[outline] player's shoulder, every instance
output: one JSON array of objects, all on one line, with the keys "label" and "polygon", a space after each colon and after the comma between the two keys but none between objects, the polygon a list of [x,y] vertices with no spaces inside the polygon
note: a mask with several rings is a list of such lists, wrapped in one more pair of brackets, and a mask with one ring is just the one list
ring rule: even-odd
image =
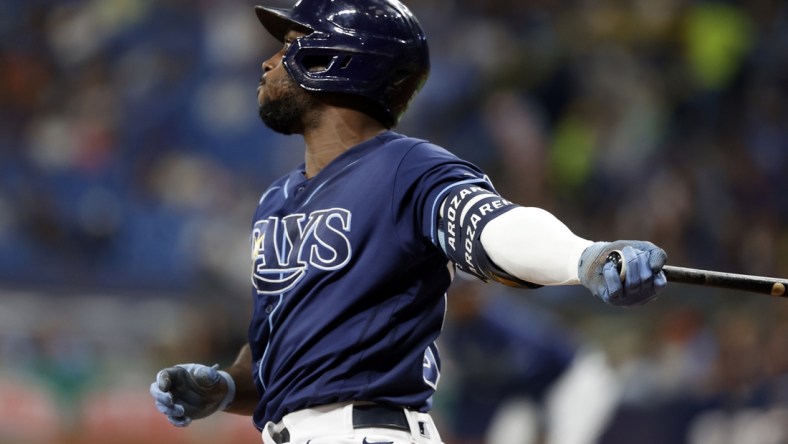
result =
[{"label": "player's shoulder", "polygon": [[382,136],[384,144],[390,154],[400,157],[403,161],[414,162],[422,162],[426,161],[441,162],[455,162],[460,160],[457,156],[445,148],[425,139],[403,135],[392,131],[389,131]]},{"label": "player's shoulder", "polygon": [[472,163],[460,158],[445,148],[429,141],[412,137],[400,136],[391,144],[390,155],[398,156],[387,163],[389,169],[396,183],[407,188],[412,184],[417,182],[428,189],[430,186],[449,181],[466,181],[470,177],[486,180],[484,172]]}]

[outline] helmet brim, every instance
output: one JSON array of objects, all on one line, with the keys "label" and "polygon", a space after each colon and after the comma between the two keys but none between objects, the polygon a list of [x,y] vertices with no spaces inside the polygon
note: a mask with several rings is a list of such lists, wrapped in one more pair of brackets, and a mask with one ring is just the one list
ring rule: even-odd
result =
[{"label": "helmet brim", "polygon": [[311,31],[310,27],[293,19],[291,10],[287,9],[267,7],[257,5],[254,9],[258,19],[269,33],[283,43],[286,33],[295,27]]}]

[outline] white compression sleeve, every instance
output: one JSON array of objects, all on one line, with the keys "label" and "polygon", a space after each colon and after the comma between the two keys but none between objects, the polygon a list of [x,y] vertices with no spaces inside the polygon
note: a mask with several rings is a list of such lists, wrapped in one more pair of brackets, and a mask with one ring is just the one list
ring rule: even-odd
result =
[{"label": "white compression sleeve", "polygon": [[542,285],[566,285],[579,283],[578,270],[578,263],[581,253],[594,242],[576,236],[569,228],[548,211],[534,207],[518,207],[496,217],[485,226],[480,239],[484,249],[490,259],[503,270],[520,279]]}]

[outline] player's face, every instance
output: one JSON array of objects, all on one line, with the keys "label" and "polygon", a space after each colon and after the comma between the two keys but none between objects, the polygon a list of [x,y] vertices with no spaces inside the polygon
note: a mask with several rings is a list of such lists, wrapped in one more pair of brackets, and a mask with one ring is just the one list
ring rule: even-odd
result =
[{"label": "player's face", "polygon": [[285,134],[303,133],[304,127],[309,124],[309,113],[317,109],[317,100],[310,94],[298,85],[290,76],[283,64],[284,55],[294,40],[304,35],[303,32],[293,30],[286,35],[282,49],[262,64],[263,72],[257,91],[260,117],[265,124],[274,131]]}]

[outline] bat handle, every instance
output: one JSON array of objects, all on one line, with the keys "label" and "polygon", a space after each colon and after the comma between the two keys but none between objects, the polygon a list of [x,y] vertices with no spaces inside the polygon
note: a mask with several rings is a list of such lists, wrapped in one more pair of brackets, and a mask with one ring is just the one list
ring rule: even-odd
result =
[{"label": "bat handle", "polygon": [[606,262],[612,262],[616,268],[617,271],[622,282],[625,280],[626,274],[626,263],[623,259],[623,253],[619,250],[614,250],[608,254]]},{"label": "bat handle", "polygon": [[[664,265],[662,271],[668,281],[729,289],[748,291],[779,297],[787,297],[788,280],[776,278],[737,274],[722,272]],[[626,275],[626,263],[623,259],[622,251],[614,250],[608,254],[606,261],[614,264],[623,282]]]}]

